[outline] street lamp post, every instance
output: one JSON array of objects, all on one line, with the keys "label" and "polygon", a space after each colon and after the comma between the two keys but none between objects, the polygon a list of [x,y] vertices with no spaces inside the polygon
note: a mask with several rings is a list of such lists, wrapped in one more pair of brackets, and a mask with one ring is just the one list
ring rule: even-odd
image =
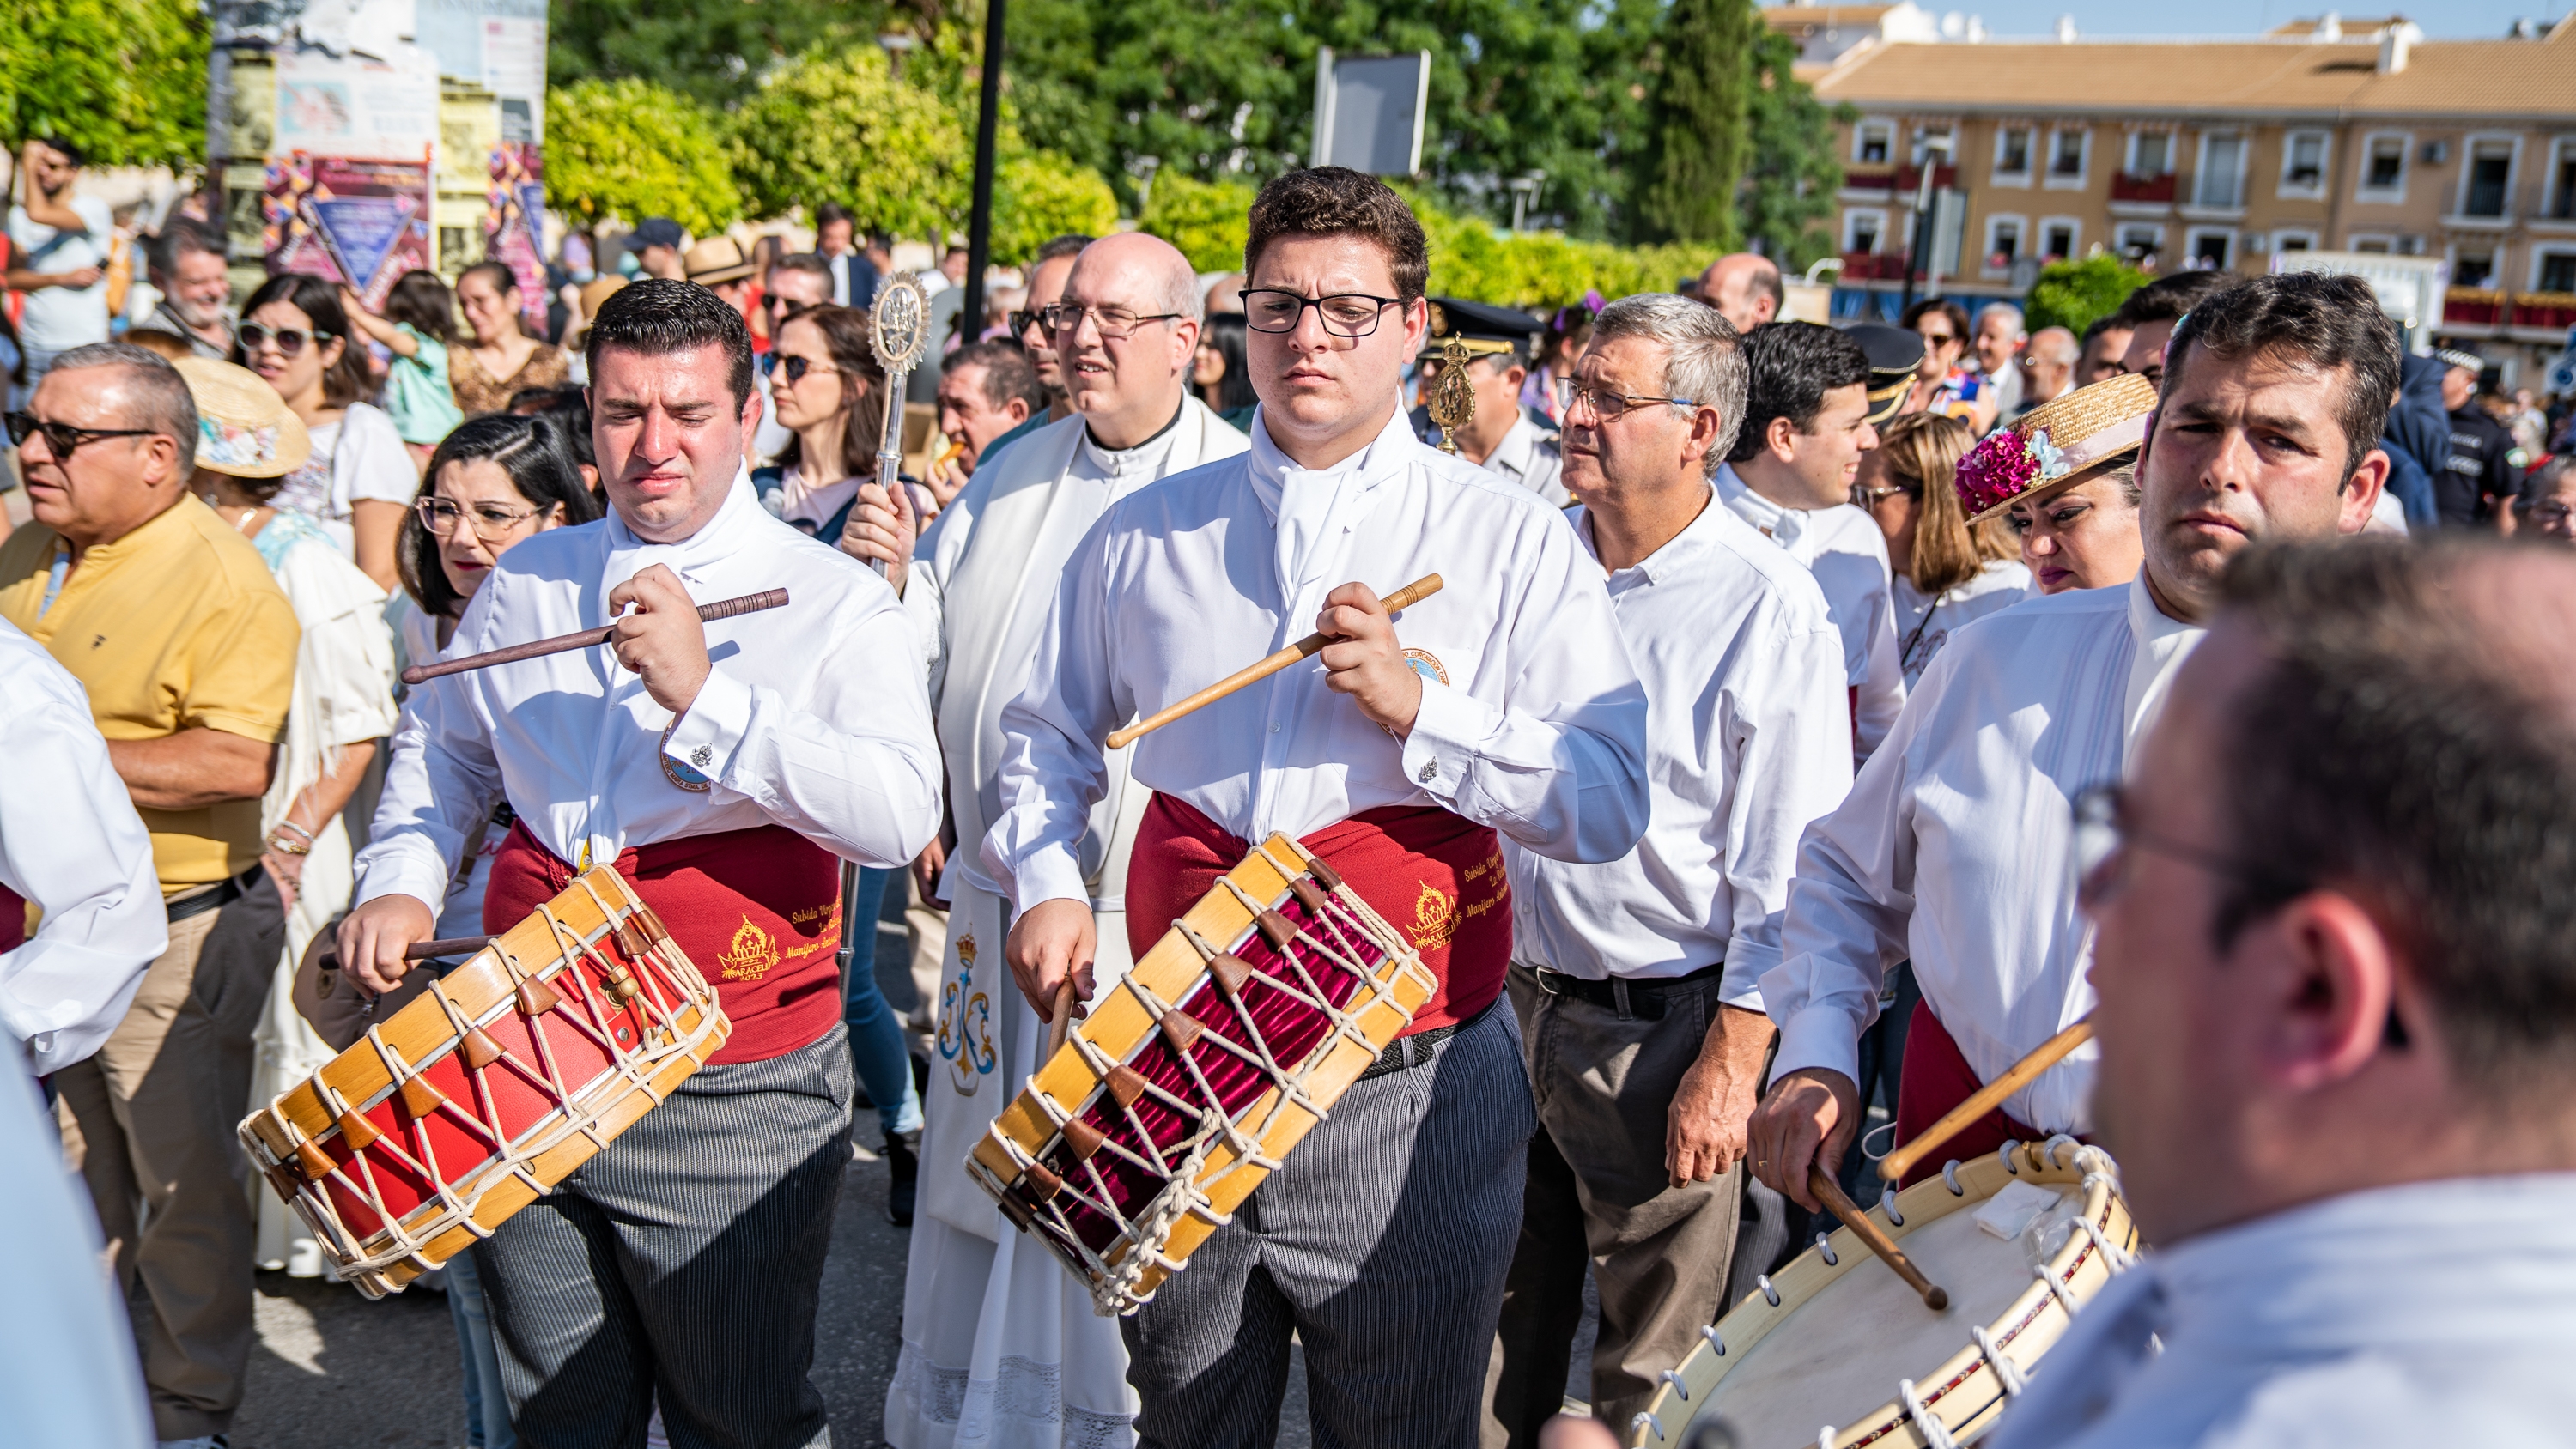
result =
[{"label": "street lamp post", "polygon": [[998,109],[1004,61],[1005,0],[988,0],[983,46],[968,247],[969,256],[960,318],[961,336],[970,339],[981,334],[984,320],[985,276],[989,265]]}]

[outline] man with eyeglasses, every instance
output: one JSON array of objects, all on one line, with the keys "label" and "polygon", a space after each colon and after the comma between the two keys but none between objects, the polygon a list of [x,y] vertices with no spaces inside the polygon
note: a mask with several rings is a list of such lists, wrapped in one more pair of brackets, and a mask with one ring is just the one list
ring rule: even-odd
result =
[{"label": "man with eyeglasses", "polygon": [[[1103,738],[1315,629],[1336,637],[1313,662],[1279,672],[1144,737],[1131,775],[1152,790],[1123,885],[1128,949],[1140,956],[1206,889],[1273,831],[1302,839],[1385,917],[1409,923],[1437,987],[1408,1029],[1255,1193],[1123,1327],[1143,1445],[1253,1446],[1275,1432],[1292,1331],[1304,1342],[1319,1441],[1463,1446],[1476,1440],[1483,1372],[1517,1226],[1533,1114],[1510,1013],[1499,1006],[1511,934],[1497,832],[1551,859],[1613,861],[1634,847],[1647,822],[1646,703],[1599,574],[1559,515],[1530,492],[1422,444],[1404,416],[1401,379],[1427,328],[1428,246],[1418,220],[1381,180],[1323,166],[1271,180],[1251,208],[1246,251],[1247,368],[1261,401],[1246,454],[1175,476],[1115,503],[1072,554],[1024,691],[1001,712],[1000,816],[980,844],[987,869],[1017,910],[1006,952],[1021,991],[1043,1016],[1068,973],[1088,997],[1097,985],[1088,820],[1108,778]],[[1447,587],[1391,619],[1379,594],[1436,572]]]},{"label": "man with eyeglasses", "polygon": [[2003,1449],[2290,1444],[2557,1443],[2576,1414],[2576,1092],[2576,997],[2570,994],[2566,944],[2576,936],[2568,843],[2576,834],[2576,709],[2566,688],[2564,642],[2576,628],[2576,570],[2566,555],[2453,535],[2429,545],[2390,538],[2249,550],[2226,571],[2213,624],[2131,766],[2129,788],[2098,798],[2079,836],[2082,904],[2096,926],[2098,1128],[2151,1253],[2090,1301],[1986,1442]]},{"label": "man with eyeglasses", "polygon": [[[656,1402],[675,1443],[802,1447],[828,1438],[826,1407],[809,1380],[821,1272],[846,1168],[854,1073],[834,955],[842,933],[874,925],[840,918],[841,861],[888,870],[909,862],[938,829],[938,765],[916,636],[887,584],[846,554],[765,514],[743,475],[740,455],[758,413],[749,332],[740,314],[702,286],[650,277],[607,298],[587,336],[594,439],[609,517],[528,536],[499,557],[449,644],[455,656],[608,625],[610,645],[448,675],[410,696],[338,948],[351,976],[382,993],[407,972],[406,947],[430,937],[459,849],[504,798],[518,821],[492,860],[483,907],[486,929],[505,930],[530,916],[578,870],[612,866],[708,974],[732,1033],[702,1068],[541,1199],[500,1224],[475,1250],[514,1421],[528,1444],[640,1443]],[[777,587],[790,596],[778,610],[703,624],[696,607]]]},{"label": "man with eyeglasses", "polygon": [[1715,500],[1711,479],[1745,410],[1745,343],[1719,311],[1674,294],[1616,300],[1598,316],[1566,392],[1566,481],[1581,506],[1568,517],[1602,575],[1654,707],[1649,737],[1652,822],[1637,849],[1608,864],[1568,864],[1504,842],[1515,920],[1509,988],[1541,1122],[1528,1154],[1522,1222],[1488,1379],[1487,1442],[1529,1447],[1560,1406],[1590,1267],[1599,1309],[1588,1396],[1594,1416],[1624,1431],[1724,1308],[1738,1226],[1744,1132],[1773,1033],[1755,982],[1778,961],[1777,924],[1804,827],[1840,802],[1852,780],[1840,637],[1814,577]]},{"label": "man with eyeglasses", "polygon": [[1028,273],[1025,307],[1008,314],[1009,337],[1023,348],[1036,372],[1048,405],[1034,416],[989,443],[982,455],[988,459],[998,456],[1001,450],[1042,428],[1062,421],[1073,413],[1064,372],[1055,353],[1053,331],[1041,320],[1044,309],[1061,301],[1064,285],[1080,252],[1094,240],[1084,235],[1066,234],[1051,239],[1040,246]]},{"label": "man with eyeglasses", "polygon": [[[925,1103],[924,1160],[961,1163],[1043,1060],[1044,1021],[1010,984],[999,952],[1012,911],[978,848],[995,812],[1007,743],[1001,715],[1031,675],[1046,636],[1052,590],[1093,525],[1122,499],[1246,450],[1246,437],[1212,413],[1188,388],[1199,338],[1199,294],[1188,258],[1162,239],[1133,232],[1096,240],[1079,253],[1043,315],[1074,412],[982,462],[932,527],[909,567],[904,599],[923,636],[937,642],[931,692],[946,764],[954,851],[935,841],[919,863],[924,896],[949,902],[949,942],[942,965],[940,1038],[975,1041],[934,1072]],[[1137,1410],[1121,1336],[1068,1274],[1031,1275],[997,1247],[1017,1234],[992,1200],[960,1171],[924,1173],[906,1281],[904,1334],[934,1374],[969,1369],[979,1342],[1006,1331],[1055,1383],[1055,1400],[1042,1406],[1071,1420],[1131,1418]],[[1126,863],[1150,796],[1129,778],[1130,749],[1105,755],[1100,792],[1085,823],[1080,900],[1101,941],[1098,982],[1112,986],[1130,962],[1121,901]],[[924,1375],[891,1395],[887,1436],[895,1444],[923,1444],[954,1421]],[[964,1009],[979,995],[990,1004],[989,1022]]]},{"label": "man with eyeglasses", "polygon": [[1718,496],[1731,510],[1807,567],[1823,590],[1844,643],[1845,680],[1853,723],[1856,763],[1868,758],[1888,732],[1904,702],[1905,684],[1894,627],[1892,571],[1883,534],[1871,516],[1851,501],[1861,456],[1878,445],[1874,424],[1895,412],[1904,395],[1873,392],[1875,373],[1869,350],[1846,333],[1809,323],[1787,322],[1763,326],[1746,339],[1750,389],[1745,420],[1715,481]]},{"label": "man with eyeglasses", "polygon": [[124,344],[96,344],[65,351],[7,430],[20,455],[35,521],[0,546],[0,612],[80,681],[116,772],[149,834],[168,940],[98,1053],[55,1074],[67,1157],[88,1183],[122,1291],[141,1289],[133,1319],[159,1441],[204,1447],[228,1430],[241,1399],[251,1344],[254,1216],[242,1189],[235,1127],[251,1086],[251,1041],[286,934],[279,888],[262,868],[261,808],[288,712],[300,626],[257,551],[189,489],[201,422],[184,380],[159,356]]},{"label": "man with eyeglasses", "polygon": [[[1909,956],[1923,997],[1908,1026],[1893,1133],[1900,1146],[2096,1004],[2085,978],[2089,944],[2066,869],[2071,802],[2083,789],[2122,776],[2216,606],[2227,561],[2260,539],[2328,539],[2366,526],[2388,470],[2378,442],[2399,369],[2394,336],[2365,282],[2348,276],[2293,272],[2241,281],[2197,302],[2170,339],[2159,407],[2139,455],[2144,565],[2128,589],[2069,590],[1992,614],[1953,635],[1844,804],[1808,832],[1782,927],[1783,963],[1761,981],[1766,1008],[1782,1031],[1771,1087],[1751,1126],[1755,1175],[1812,1210],[1805,1179],[1812,1160],[1836,1172],[1859,1127],[1855,1043],[1877,1018],[1884,971]],[[2086,1047],[2040,1076],[1917,1168],[1917,1177],[2018,1139],[2090,1132],[2093,1053]],[[2055,463],[2008,431],[1989,438],[1961,469],[2044,480]]]}]

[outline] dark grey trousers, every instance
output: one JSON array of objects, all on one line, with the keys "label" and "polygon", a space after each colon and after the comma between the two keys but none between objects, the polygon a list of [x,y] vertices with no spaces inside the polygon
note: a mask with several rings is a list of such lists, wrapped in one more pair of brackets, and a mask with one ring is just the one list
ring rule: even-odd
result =
[{"label": "dark grey trousers", "polygon": [[705,1067],[556,1188],[503,1223],[477,1250],[502,1372],[520,1442],[532,1449],[630,1449],[641,1444],[657,1397],[673,1449],[806,1449],[830,1444],[825,1402],[809,1380],[819,1286],[849,1149],[853,1073],[844,1031],[837,1023],[822,1040],[767,1061]]},{"label": "dark grey trousers", "polygon": [[1276,1438],[1294,1331],[1305,1352],[1313,1443],[1320,1449],[1469,1449],[1476,1444],[1482,1380],[1519,1219],[1527,1143],[1535,1125],[1513,1014],[1499,1004],[1435,1049],[1431,1062],[1356,1083],[1224,1228],[1218,1229],[1123,1327],[1142,1408],[1136,1423],[1141,1449],[1267,1449]]}]

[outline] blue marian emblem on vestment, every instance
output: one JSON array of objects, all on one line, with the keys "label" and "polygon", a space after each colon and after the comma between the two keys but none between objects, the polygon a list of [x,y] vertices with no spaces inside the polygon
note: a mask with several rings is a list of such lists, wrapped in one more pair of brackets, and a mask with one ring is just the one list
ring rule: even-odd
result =
[{"label": "blue marian emblem on vestment", "polygon": [[993,1071],[998,1061],[993,1045],[990,998],[972,979],[978,949],[972,934],[964,934],[957,941],[959,969],[956,979],[943,987],[936,1043],[942,1058],[948,1062],[952,1083],[959,1095],[971,1097],[978,1092],[982,1078]]}]

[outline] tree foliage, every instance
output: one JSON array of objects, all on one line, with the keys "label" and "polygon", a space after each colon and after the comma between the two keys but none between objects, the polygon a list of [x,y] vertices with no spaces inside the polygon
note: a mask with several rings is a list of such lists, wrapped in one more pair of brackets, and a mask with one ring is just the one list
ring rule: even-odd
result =
[{"label": "tree foliage", "polygon": [[1747,125],[1751,158],[1746,182],[1738,194],[1741,233],[1748,243],[1760,243],[1766,254],[1788,266],[1801,267],[1840,250],[1826,225],[1844,174],[1835,145],[1834,122],[1857,120],[1857,109],[1846,104],[1828,109],[1793,73],[1798,48],[1789,38],[1761,26],[1750,52]]},{"label": "tree foliage", "polygon": [[188,165],[203,161],[209,29],[192,0],[0,0],[0,131],[10,143],[50,133],[81,147],[93,164]]},{"label": "tree foliage", "polygon": [[1738,186],[1746,171],[1753,42],[1762,25],[1749,0],[1675,0],[1667,14],[1662,44],[1663,78],[1653,103],[1651,177],[1640,200],[1641,219],[1652,234],[1676,240],[1698,242],[1720,251],[1735,248],[1741,233],[1735,203]]},{"label": "tree foliage", "polygon": [[2040,269],[2024,302],[2027,330],[2035,332],[2050,326],[2064,327],[2080,336],[2094,321],[2115,311],[2130,294],[2151,279],[2150,274],[2131,266],[2114,254],[2103,253],[2076,260],[2053,262]]},{"label": "tree foliage", "polygon": [[1032,261],[1040,244],[1056,236],[1074,233],[1099,237],[1115,230],[1119,217],[1117,198],[1101,175],[1058,154],[1039,152],[1014,155],[997,165],[991,240],[991,260],[1000,265],[1018,266]]},{"label": "tree foliage", "polygon": [[561,88],[583,79],[637,78],[650,81],[711,106],[728,107],[749,98],[764,74],[788,59],[818,48],[836,49],[870,40],[886,14],[885,4],[841,0],[549,0],[548,82]]},{"label": "tree foliage", "polygon": [[585,80],[548,91],[545,159],[548,206],[589,224],[611,214],[631,223],[655,215],[668,216],[695,234],[716,231],[744,213],[719,117],[688,97],[641,79],[614,80]]},{"label": "tree foliage", "polygon": [[871,45],[804,56],[767,75],[734,117],[736,173],[755,211],[764,216],[833,201],[847,207],[870,230],[906,236],[929,236],[946,230],[959,215],[972,178],[971,117],[927,89],[893,78],[884,52]]},{"label": "tree foliage", "polygon": [[1248,212],[1256,191],[1250,183],[1237,179],[1201,181],[1184,174],[1158,175],[1151,190],[1148,208],[1138,220],[1139,229],[1169,241],[1188,258],[1193,267],[1203,272],[1239,270],[1248,236]]}]

